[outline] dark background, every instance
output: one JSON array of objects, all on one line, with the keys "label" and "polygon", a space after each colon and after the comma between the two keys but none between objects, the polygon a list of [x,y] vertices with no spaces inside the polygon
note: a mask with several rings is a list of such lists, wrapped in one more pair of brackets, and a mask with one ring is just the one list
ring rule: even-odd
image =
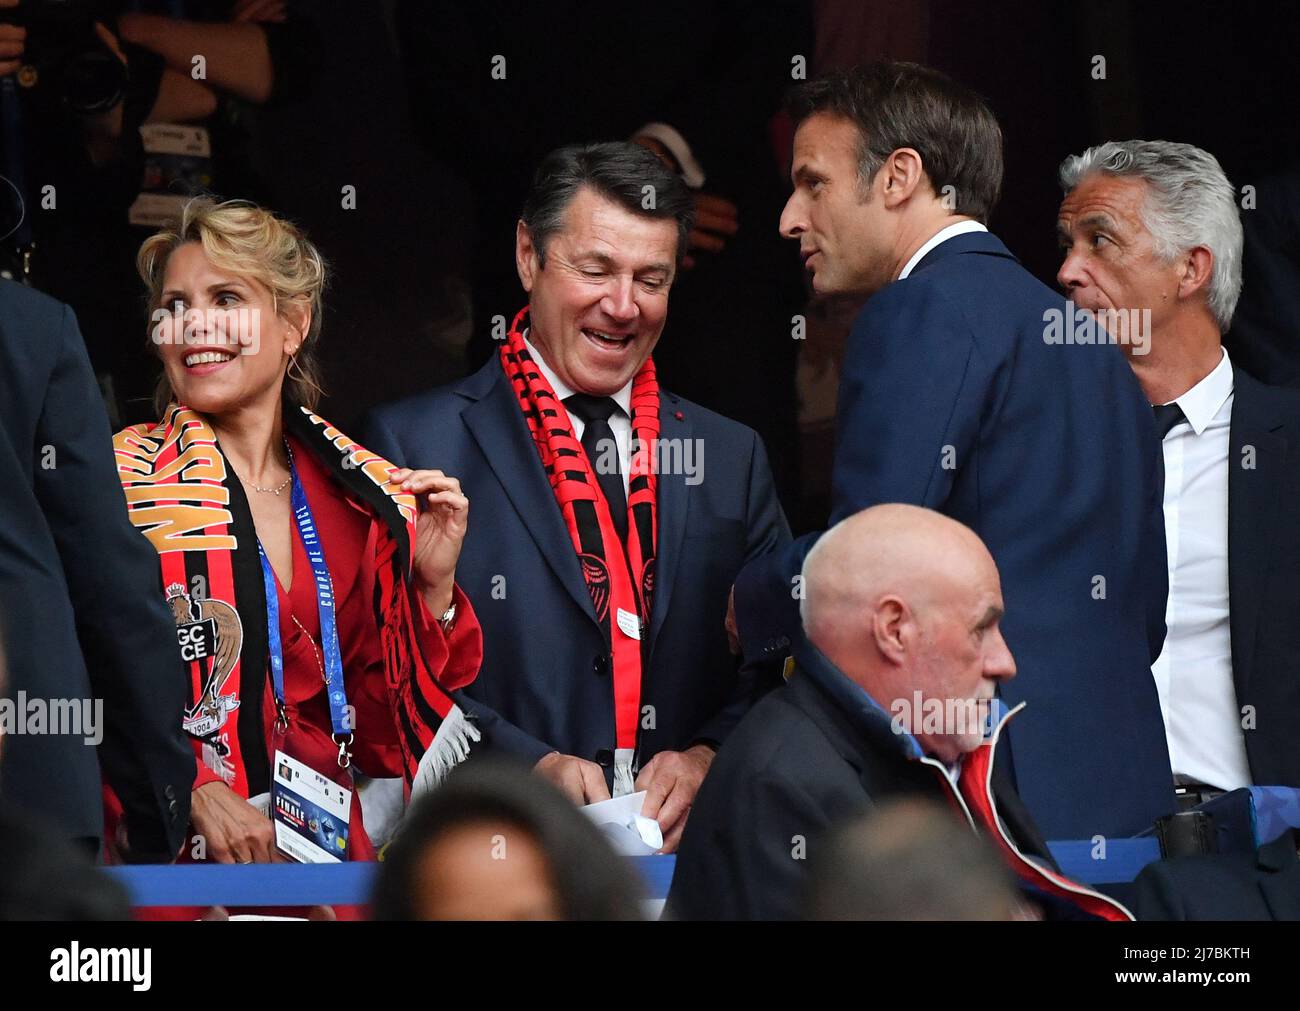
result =
[{"label": "dark background", "polygon": [[[1106,0],[1073,3],[936,0],[882,4],[863,1],[796,4],[822,34],[808,55],[810,71],[853,56],[920,59],[942,69],[983,93],[1004,126],[1006,169],[1002,200],[990,225],[1034,274],[1051,284],[1058,262],[1053,229],[1059,198],[1055,171],[1063,157],[1105,139],[1160,138],[1190,142],[1215,153],[1238,188],[1289,168],[1299,155],[1300,14],[1293,3],[1129,2]],[[434,46],[401,55],[394,1],[316,0],[293,9],[314,26],[319,52],[305,93],[250,114],[248,157],[264,203],[304,225],[333,266],[321,347],[328,395],[321,411],[347,430],[371,405],[456,379],[469,365],[457,336],[468,332],[468,284],[474,232],[473,168],[457,157],[457,131],[441,125],[432,137],[406,87],[408,76],[447,58]],[[702,373],[728,369],[727,351],[720,344],[676,332],[671,315],[663,341],[691,341],[690,366]],[[103,345],[109,329],[82,312],[81,324],[97,365],[114,357]],[[433,39],[440,19],[457,6],[429,0],[409,5],[407,16],[428,18]],[[582,102],[582,95],[564,94],[538,81],[537,103]],[[863,28],[855,39],[826,29],[848,10]],[[777,129],[771,164],[754,170],[776,172],[789,150]],[[636,89],[634,75],[613,74],[596,86]],[[733,26],[738,46],[754,26],[740,15]],[[742,220],[742,227],[775,229],[777,208],[768,221]],[[342,187],[355,186],[356,209],[342,208]],[[1106,57],[1106,78],[1093,78],[1094,55]],[[774,369],[790,372],[789,355],[774,354]],[[804,471],[802,482],[816,484],[821,470]],[[794,243],[789,244],[790,269],[798,272]],[[555,39],[573,27],[558,20]],[[738,417],[760,429],[762,417]],[[563,18],[579,16],[565,3]]]},{"label": "dark background", "polygon": [[[1300,5],[1287,2],[982,2],[936,0],[910,5],[928,26],[927,61],[983,93],[1004,127],[1007,166],[1002,199],[990,224],[1031,271],[1051,284],[1058,265],[1053,223],[1061,196],[1055,172],[1063,157],[1106,139],[1169,139],[1195,144],[1215,154],[1239,190],[1300,159]],[[468,188],[418,143],[411,128],[392,38],[377,5],[321,0],[312,6],[321,29],[326,52],[311,110],[268,110],[259,123],[261,170],[277,192],[277,209],[305,223],[336,268],[323,345],[334,413],[344,424],[367,404],[448,380],[456,364],[431,350],[430,320],[454,312],[439,281],[466,261],[471,227]],[[338,192],[345,181],[358,186],[357,210],[341,211]],[[1106,80],[1092,78],[1093,57],[1106,56]],[[700,368],[719,367],[702,344]]]}]

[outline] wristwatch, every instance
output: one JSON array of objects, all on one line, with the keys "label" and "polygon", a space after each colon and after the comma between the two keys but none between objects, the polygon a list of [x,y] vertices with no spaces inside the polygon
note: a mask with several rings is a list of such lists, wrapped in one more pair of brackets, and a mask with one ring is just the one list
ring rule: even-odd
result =
[{"label": "wristwatch", "polygon": [[457,610],[457,605],[453,602],[441,616],[436,619],[444,634],[449,636],[452,631]]}]

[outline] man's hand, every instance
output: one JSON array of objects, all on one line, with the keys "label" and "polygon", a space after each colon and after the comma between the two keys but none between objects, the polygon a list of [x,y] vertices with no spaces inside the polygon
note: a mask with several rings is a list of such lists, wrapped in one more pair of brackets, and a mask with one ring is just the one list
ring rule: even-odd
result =
[{"label": "man's hand", "polygon": [[[0,23],[0,78],[13,74],[23,63],[22,57],[25,50],[26,28],[8,23]],[[0,0],[0,12],[17,7],[20,0]]]},{"label": "man's hand", "polygon": [[265,22],[282,23],[287,20],[287,3],[283,0],[238,0],[233,11],[232,22]]},{"label": "man's hand", "polygon": [[700,743],[683,752],[666,751],[656,754],[641,771],[635,783],[635,790],[648,792],[641,810],[642,816],[657,819],[664,837],[664,844],[661,853],[674,853],[680,841],[691,806],[715,755],[715,749]]},{"label": "man's hand", "polygon": [[[695,259],[690,252],[701,250],[716,253],[722,252],[728,239],[738,231],[738,210],[735,204],[722,197],[698,191],[694,196],[695,208],[695,219],[694,226],[688,237],[687,252],[682,259],[682,268],[689,270],[695,266]],[[653,152],[669,170],[681,174],[682,168],[668,147],[656,138],[644,135],[636,135],[632,141]]]},{"label": "man's hand", "polygon": [[210,782],[192,792],[191,822],[197,834],[204,838],[209,859],[222,863],[269,863],[278,860],[273,822],[222,782]]},{"label": "man's hand", "polygon": [[735,235],[739,227],[737,206],[730,201],[722,197],[698,191],[695,195],[695,223],[688,239],[688,252],[683,261],[683,269],[690,269],[696,264],[692,252],[701,250],[716,253],[724,251],[727,239]]},{"label": "man's hand", "polygon": [[602,767],[595,763],[573,756],[553,752],[542,757],[534,767],[534,771],[558,787],[571,801],[580,806],[611,798]]}]

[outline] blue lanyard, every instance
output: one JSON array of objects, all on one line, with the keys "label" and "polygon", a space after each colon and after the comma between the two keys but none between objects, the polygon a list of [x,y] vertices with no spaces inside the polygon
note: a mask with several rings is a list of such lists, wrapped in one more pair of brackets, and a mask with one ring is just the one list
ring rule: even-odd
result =
[{"label": "blue lanyard", "polygon": [[[333,586],[315,523],[290,452],[289,463],[292,484],[291,504],[298,531],[310,562],[316,589],[324,672],[333,733],[332,738],[339,748],[338,764],[343,768],[349,767],[351,756],[347,749],[353,740],[351,715],[348,711],[337,630]],[[277,721],[282,731],[287,728],[284,685],[284,666],[275,575],[259,540],[258,547],[264,582],[268,624],[268,643],[272,681],[278,712]]]}]

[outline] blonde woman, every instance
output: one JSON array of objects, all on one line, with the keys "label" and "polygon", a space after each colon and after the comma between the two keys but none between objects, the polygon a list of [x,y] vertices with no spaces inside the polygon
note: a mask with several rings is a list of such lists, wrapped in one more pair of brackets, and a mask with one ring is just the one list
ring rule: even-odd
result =
[{"label": "blonde woman", "polygon": [[156,399],[159,421],[126,429],[115,437],[116,458],[132,521],[158,551],[163,592],[172,612],[190,695],[182,723],[193,744],[198,770],[192,797],[193,857],[239,864],[289,858],[310,862],[374,858],[353,782],[354,769],[372,777],[403,776],[417,790],[440,779],[479,736],[449,694],[475,679],[483,653],[480,626],[453,578],[468,519],[468,503],[456,479],[435,471],[398,470],[352,441],[313,412],[320,391],[314,364],[326,267],[318,251],[295,226],[247,202],[191,202],[177,228],[151,236],[140,249],[137,266],[149,292],[152,338],[164,369]]}]

